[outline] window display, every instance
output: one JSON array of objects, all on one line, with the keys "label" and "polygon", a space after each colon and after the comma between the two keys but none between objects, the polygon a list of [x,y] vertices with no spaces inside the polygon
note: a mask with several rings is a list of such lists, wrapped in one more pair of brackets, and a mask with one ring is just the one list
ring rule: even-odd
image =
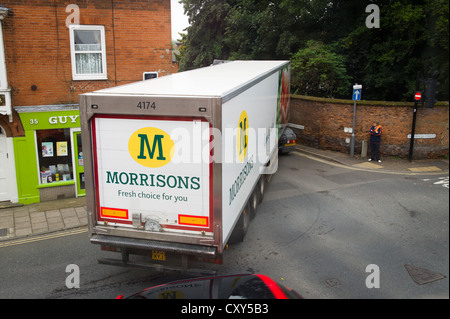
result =
[{"label": "window display", "polygon": [[66,181],[73,181],[73,176],[72,157],[70,145],[70,129],[52,129],[48,130],[36,130],[36,136],[38,151],[38,156],[40,171],[40,184],[45,184]]}]

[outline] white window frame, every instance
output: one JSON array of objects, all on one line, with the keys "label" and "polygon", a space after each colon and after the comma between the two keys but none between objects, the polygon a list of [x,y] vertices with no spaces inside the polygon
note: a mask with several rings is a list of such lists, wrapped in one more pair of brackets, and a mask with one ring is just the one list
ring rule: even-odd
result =
[{"label": "white window frame", "polygon": [[[69,25],[70,35],[70,44],[71,54],[72,72],[72,76],[73,80],[107,80],[107,69],[106,56],[105,33],[105,27],[98,25]],[[94,51],[89,53],[101,53],[102,61],[102,73],[94,74],[81,74],[77,73],[75,52],[75,39],[74,32],[79,30],[94,31],[100,31],[101,35],[101,51]],[[80,51],[77,52],[80,53]]]}]

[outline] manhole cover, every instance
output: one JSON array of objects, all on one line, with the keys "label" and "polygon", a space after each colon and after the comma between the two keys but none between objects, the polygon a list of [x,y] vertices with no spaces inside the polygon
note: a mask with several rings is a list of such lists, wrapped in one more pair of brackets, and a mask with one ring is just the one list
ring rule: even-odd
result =
[{"label": "manhole cover", "polygon": [[408,272],[413,281],[419,285],[427,284],[428,283],[443,279],[446,277],[442,274],[436,273],[426,269],[420,268],[405,264],[404,266]]},{"label": "manhole cover", "polygon": [[326,279],[325,281],[330,287],[334,287],[339,285],[341,284],[339,280],[335,278],[330,278],[332,279]]}]

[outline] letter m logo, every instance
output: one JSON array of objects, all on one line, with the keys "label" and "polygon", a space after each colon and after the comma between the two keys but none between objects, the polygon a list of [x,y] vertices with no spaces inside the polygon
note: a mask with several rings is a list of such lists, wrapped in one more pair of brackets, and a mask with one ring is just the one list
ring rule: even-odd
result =
[{"label": "letter m logo", "polygon": [[153,159],[155,154],[156,148],[158,149],[158,155],[157,160],[166,160],[163,153],[162,140],[165,137],[162,135],[154,135],[152,146],[150,146],[150,143],[147,134],[139,134],[138,136],[140,139],[140,152],[138,157],[136,158],[141,159],[147,159],[146,153],[150,157],[148,158]]},{"label": "letter m logo", "polygon": [[162,167],[171,162],[175,147],[175,144],[168,133],[158,128],[150,127],[146,127],[138,130],[131,135],[128,142],[128,150],[131,158],[139,164],[146,167],[153,168]]}]

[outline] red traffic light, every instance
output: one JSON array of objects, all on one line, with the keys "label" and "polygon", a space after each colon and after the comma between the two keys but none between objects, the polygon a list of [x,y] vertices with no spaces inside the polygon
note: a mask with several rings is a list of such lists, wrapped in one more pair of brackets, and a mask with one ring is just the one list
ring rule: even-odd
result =
[{"label": "red traffic light", "polygon": [[422,93],[420,92],[416,92],[414,98],[415,96],[415,100],[417,101],[420,101],[422,98]]}]

